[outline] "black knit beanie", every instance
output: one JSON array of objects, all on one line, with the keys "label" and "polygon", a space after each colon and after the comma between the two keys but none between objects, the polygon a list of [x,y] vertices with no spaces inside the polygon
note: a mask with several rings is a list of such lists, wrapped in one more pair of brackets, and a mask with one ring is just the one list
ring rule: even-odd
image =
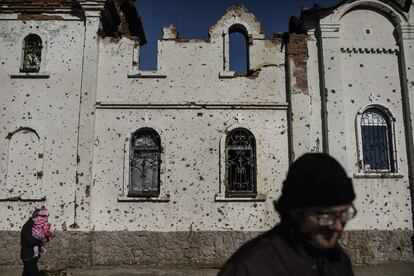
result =
[{"label": "black knit beanie", "polygon": [[326,154],[322,153],[307,153],[296,160],[290,167],[286,179],[283,183],[282,194],[275,204],[276,210],[280,212],[284,210],[298,208],[317,206],[335,206],[352,203],[355,198],[352,181],[347,175],[345,171],[338,161]]}]

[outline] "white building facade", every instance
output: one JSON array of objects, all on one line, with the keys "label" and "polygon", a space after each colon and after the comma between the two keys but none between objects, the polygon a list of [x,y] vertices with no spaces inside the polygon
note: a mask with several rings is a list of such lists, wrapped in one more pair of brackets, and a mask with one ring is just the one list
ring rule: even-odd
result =
[{"label": "white building facade", "polygon": [[[4,0],[0,9],[1,94],[0,149],[0,191],[1,231],[7,252],[0,257],[1,264],[18,264],[18,231],[35,207],[45,205],[52,211],[50,219],[59,235],[51,244],[47,264],[69,266],[117,264],[194,264],[219,265],[244,241],[272,227],[279,220],[272,203],[280,194],[282,184],[290,162],[307,151],[327,151],[339,160],[353,179],[357,196],[355,204],[359,214],[349,225],[342,241],[356,263],[370,263],[406,259],[412,255],[411,237],[413,228],[412,195],[413,156],[412,100],[413,62],[412,4],[392,1],[343,1],[330,9],[317,7],[303,11],[299,18],[293,18],[291,32],[268,38],[257,19],[242,6],[233,6],[211,27],[205,40],[180,39],[174,25],[165,27],[158,43],[158,68],[154,71],[143,71],[137,66],[140,47],[146,39],[132,1],[44,1],[13,4]],[[231,72],[230,35],[240,33],[245,37],[247,69],[243,72]]]}]

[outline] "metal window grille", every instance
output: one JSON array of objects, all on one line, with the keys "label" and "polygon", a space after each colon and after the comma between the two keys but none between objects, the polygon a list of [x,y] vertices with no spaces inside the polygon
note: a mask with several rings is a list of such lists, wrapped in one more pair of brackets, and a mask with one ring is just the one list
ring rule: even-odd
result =
[{"label": "metal window grille", "polygon": [[42,42],[40,37],[36,35],[32,34],[26,37],[24,41],[23,57],[23,61],[22,72],[39,72],[40,68],[41,60]]},{"label": "metal window grille", "polygon": [[226,176],[227,185],[226,194],[229,196],[239,196],[256,194],[256,146],[255,139],[251,132],[245,129],[237,128],[229,133],[226,140],[226,164],[227,178]]},{"label": "metal window grille", "polygon": [[153,130],[146,127],[135,132],[132,137],[131,142],[130,173],[131,176],[128,196],[134,197],[141,196],[146,197],[159,196],[160,192],[160,136]]},{"label": "metal window grille", "polygon": [[391,172],[394,171],[393,144],[392,133],[389,121],[388,116],[378,109],[371,108],[367,110],[362,114],[361,121],[362,151],[363,149],[363,167],[365,171],[387,171]]}]

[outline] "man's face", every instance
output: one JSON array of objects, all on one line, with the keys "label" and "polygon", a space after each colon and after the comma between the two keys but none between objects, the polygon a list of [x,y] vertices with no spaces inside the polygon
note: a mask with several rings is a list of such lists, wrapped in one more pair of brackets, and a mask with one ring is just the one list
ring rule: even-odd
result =
[{"label": "man's face", "polygon": [[343,205],[331,207],[317,207],[305,209],[302,217],[300,221],[300,229],[307,238],[307,242],[315,248],[321,250],[327,250],[335,247],[347,221],[342,219],[341,219],[347,212],[352,205],[348,204],[347,205]]}]

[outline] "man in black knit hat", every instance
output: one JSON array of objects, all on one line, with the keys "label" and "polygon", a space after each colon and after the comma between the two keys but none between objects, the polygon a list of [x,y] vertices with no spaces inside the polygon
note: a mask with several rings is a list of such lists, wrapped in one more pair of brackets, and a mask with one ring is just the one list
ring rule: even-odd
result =
[{"label": "man in black knit hat", "polygon": [[275,208],[280,214],[281,222],[269,231],[243,245],[227,262],[219,272],[218,276],[268,276],[283,276],[287,275],[300,276],[344,276],[353,275],[351,263],[348,256],[338,244],[338,240],[347,222],[356,215],[356,211],[352,203],[355,198],[352,181],[338,162],[327,154],[319,153],[308,153],[299,158],[291,165],[282,189],[282,194],[275,204]]}]

